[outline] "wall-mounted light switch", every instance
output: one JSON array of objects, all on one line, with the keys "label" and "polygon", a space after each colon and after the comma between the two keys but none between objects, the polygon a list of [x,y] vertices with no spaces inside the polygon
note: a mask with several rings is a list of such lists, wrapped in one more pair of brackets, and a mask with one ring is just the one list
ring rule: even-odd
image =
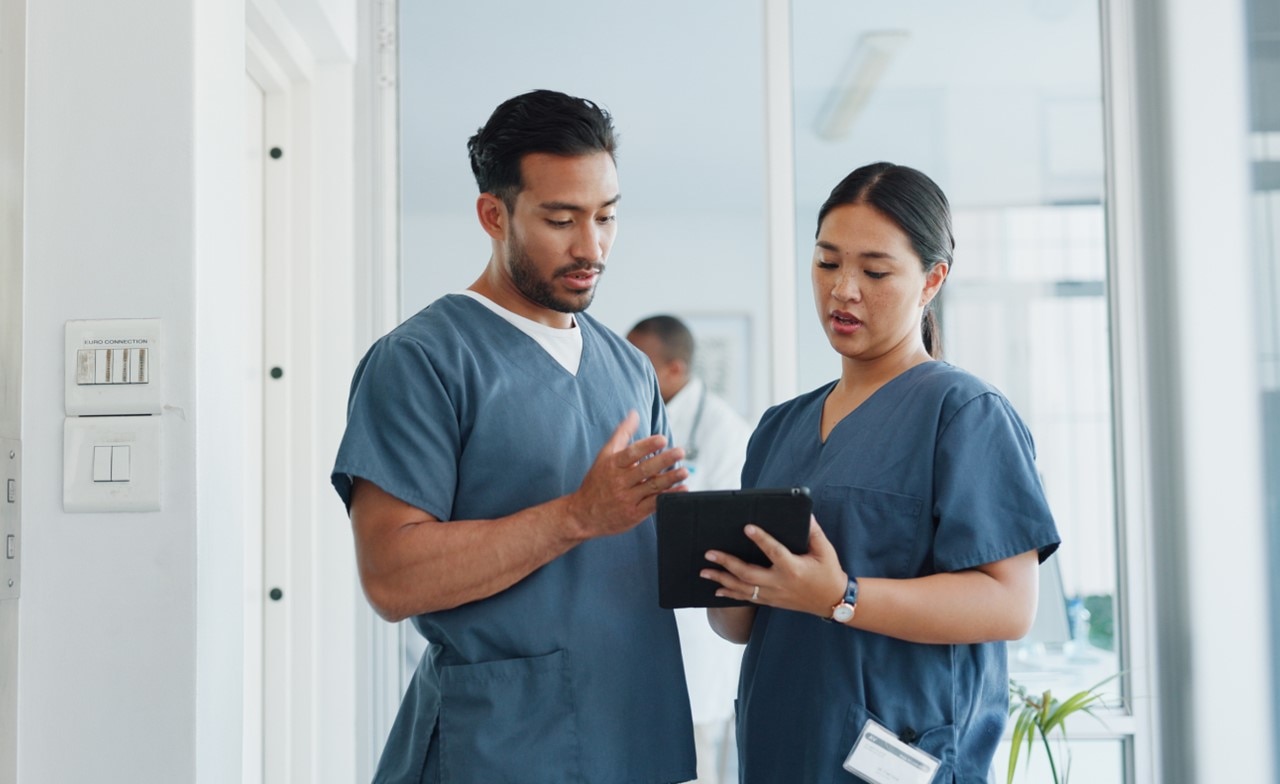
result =
[{"label": "wall-mounted light switch", "polygon": [[64,464],[63,509],[68,512],[155,511],[160,510],[160,484],[161,416],[87,416],[65,418],[64,423]]},{"label": "wall-mounted light switch", "polygon": [[126,511],[158,511],[160,507],[160,474],[163,361],[161,325],[160,319],[116,319],[112,320],[72,320],[65,323],[65,392],[63,509],[68,512]]},{"label": "wall-mounted light switch", "polygon": [[92,482],[107,482],[111,481],[111,457],[112,447],[109,445],[93,446],[92,473]]}]

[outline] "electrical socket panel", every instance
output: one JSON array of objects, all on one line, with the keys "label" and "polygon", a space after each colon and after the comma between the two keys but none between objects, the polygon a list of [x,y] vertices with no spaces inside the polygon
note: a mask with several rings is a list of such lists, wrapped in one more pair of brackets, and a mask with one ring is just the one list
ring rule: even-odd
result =
[{"label": "electrical socket panel", "polygon": [[159,319],[114,319],[110,320],[71,320],[65,324],[65,407],[67,416],[161,414],[163,404],[163,359],[161,323]]},{"label": "electrical socket panel", "polygon": [[162,447],[163,374],[164,357],[160,319],[142,319],[74,320],[65,323],[65,410],[63,452],[63,509],[68,512],[140,512],[160,510],[160,467]]}]

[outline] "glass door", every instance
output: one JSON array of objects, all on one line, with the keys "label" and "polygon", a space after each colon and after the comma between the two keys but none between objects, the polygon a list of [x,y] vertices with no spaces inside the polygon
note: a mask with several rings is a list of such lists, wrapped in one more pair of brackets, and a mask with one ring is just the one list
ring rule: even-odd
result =
[{"label": "glass door", "polygon": [[[937,181],[952,201],[956,242],[955,263],[939,301],[945,359],[1000,387],[1026,421],[1037,443],[1038,463],[1064,544],[1042,569],[1041,602],[1036,625],[1026,639],[1010,646],[1010,676],[1031,692],[1067,696],[1120,672],[1123,630],[1117,622],[1118,578],[1109,342],[1100,12],[1097,3],[999,0],[959,4],[928,0],[876,5],[823,0],[792,1],[797,259],[809,259],[818,208],[833,185],[858,165],[884,160],[920,169]],[[1125,781],[1130,734],[1084,720],[1071,726],[1073,776],[1100,783]],[[799,391],[811,390],[837,376],[839,368],[813,312],[807,264],[796,264]]]}]

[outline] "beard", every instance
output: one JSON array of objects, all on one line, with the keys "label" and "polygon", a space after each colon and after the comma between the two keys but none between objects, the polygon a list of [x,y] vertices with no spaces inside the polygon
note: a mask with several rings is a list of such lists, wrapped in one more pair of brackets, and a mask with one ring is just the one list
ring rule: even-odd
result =
[{"label": "beard", "polygon": [[554,286],[555,279],[563,275],[577,271],[591,271],[602,273],[605,265],[599,263],[581,262],[566,265],[557,269],[547,278],[540,277],[536,266],[519,239],[513,236],[509,243],[508,258],[513,283],[522,295],[536,304],[557,312],[571,314],[585,311],[594,299],[595,288],[581,292],[558,292]]}]

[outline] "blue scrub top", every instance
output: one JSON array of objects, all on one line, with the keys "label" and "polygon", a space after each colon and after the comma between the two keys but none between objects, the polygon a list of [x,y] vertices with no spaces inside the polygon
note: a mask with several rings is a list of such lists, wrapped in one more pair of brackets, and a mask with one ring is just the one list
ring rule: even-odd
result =
[{"label": "blue scrub top", "polygon": [[[834,427],[825,443],[820,438],[822,406],[834,383],[766,411],[753,437],[743,473],[743,487],[809,486],[815,500],[814,513],[848,573],[856,577],[910,578],[971,568],[1037,549],[1043,561],[1060,542],[1035,467],[1032,437],[1006,399],[990,385],[944,362],[927,362],[895,377]],[[999,642],[968,645],[917,644],[832,623],[812,615],[760,607],[742,665],[738,704],[740,764],[744,783],[859,781],[841,767],[868,718],[908,737],[943,763],[934,781],[984,784],[1008,711],[1006,645]]]},{"label": "blue scrub top", "polygon": [[[376,781],[675,782],[695,777],[692,729],[674,615],[657,607],[655,529],[651,518],[626,533],[585,542],[499,594],[446,611],[418,615],[413,622],[431,643],[407,693],[381,760]],[[376,343],[357,368],[350,395],[347,427],[332,475],[335,488],[349,506],[352,477],[362,477],[392,495],[445,521],[501,517],[574,491],[615,428],[632,409],[641,415],[637,436],[669,432],[653,369],[643,354],[585,314],[575,314],[584,342],[578,374],[572,375],[530,337],[467,296],[449,295],[432,304]]]}]

